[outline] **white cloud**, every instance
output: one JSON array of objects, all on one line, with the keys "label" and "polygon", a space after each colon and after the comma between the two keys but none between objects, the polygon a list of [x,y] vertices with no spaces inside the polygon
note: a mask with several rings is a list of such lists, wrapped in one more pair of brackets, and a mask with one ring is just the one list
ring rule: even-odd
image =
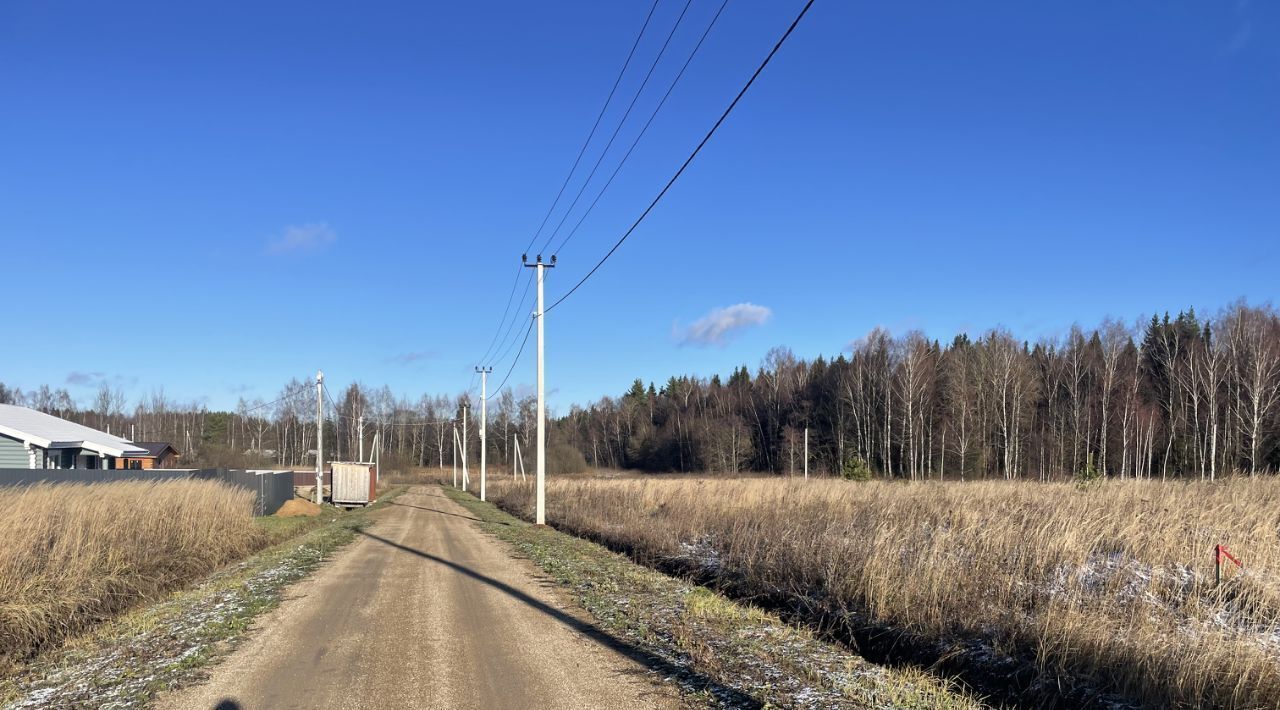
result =
[{"label": "white cloud", "polygon": [[749,303],[742,303],[721,308],[716,308],[684,329],[677,332],[679,345],[710,346],[724,346],[741,329],[765,323],[773,315],[769,308]]},{"label": "white cloud", "polygon": [[67,376],[65,380],[67,384],[80,387],[97,388],[105,384],[118,387],[136,385],[138,377],[127,376],[116,374],[112,375],[99,371],[72,371]]},{"label": "white cloud", "polygon": [[267,252],[273,254],[316,251],[336,241],[337,236],[333,229],[325,222],[296,225],[287,225],[279,236],[268,243]]}]

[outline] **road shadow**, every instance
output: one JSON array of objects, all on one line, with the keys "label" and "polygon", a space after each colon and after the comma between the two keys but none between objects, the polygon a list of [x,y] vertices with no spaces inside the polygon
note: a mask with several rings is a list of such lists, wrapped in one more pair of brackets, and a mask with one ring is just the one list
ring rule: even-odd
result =
[{"label": "road shadow", "polygon": [[584,636],[656,672],[675,679],[685,686],[695,691],[712,693],[725,705],[738,708],[762,708],[761,703],[737,690],[722,685],[710,678],[684,665],[674,662],[613,636],[594,625],[547,604],[514,587],[480,573],[468,567],[427,552],[401,544],[366,531],[360,531],[361,535],[397,549],[445,566],[457,572],[491,587],[544,614]]},{"label": "road shadow", "polygon": [[404,507],[451,516],[477,522],[481,522],[478,518],[444,511],[433,508],[414,505],[392,501],[390,505],[395,506]]}]

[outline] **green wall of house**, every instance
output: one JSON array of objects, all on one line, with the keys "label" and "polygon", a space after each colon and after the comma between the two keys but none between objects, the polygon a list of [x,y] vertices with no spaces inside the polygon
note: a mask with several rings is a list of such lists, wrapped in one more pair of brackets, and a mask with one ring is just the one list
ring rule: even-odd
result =
[{"label": "green wall of house", "polygon": [[30,469],[30,459],[28,451],[22,442],[0,434],[0,469],[8,468],[25,469]]}]

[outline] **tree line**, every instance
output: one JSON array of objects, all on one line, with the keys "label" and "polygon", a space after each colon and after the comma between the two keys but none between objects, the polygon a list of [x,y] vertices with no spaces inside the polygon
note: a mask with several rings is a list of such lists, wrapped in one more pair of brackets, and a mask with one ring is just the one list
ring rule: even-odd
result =
[{"label": "tree line", "polygon": [[[317,407],[314,381],[295,378],[286,383],[272,400],[240,398],[234,411],[212,410],[202,403],[177,401],[158,390],[140,398],[130,408],[123,391],[104,382],[90,400],[81,404],[64,388],[39,387],[28,392],[0,383],[0,403],[23,405],[134,441],[165,441],[180,450],[182,467],[289,468],[315,466]],[[461,466],[463,449],[471,466],[479,465],[479,399],[473,392],[454,396],[424,395],[416,399],[396,396],[389,387],[373,388],[353,382],[336,396],[325,394],[323,423],[326,461],[372,459],[376,445],[383,464],[393,467],[453,466],[455,428],[461,447],[456,457]],[[516,397],[508,388],[489,401],[488,460],[494,466],[510,468],[518,445],[532,462],[533,433],[536,426],[534,397]],[[553,434],[548,456],[555,471],[577,471],[586,466],[581,456]]]},{"label": "tree line", "polygon": [[[549,467],[554,473],[592,466],[663,472],[764,472],[795,475],[804,469],[806,431],[811,472],[851,476],[874,475],[912,479],[1107,477],[1129,478],[1214,477],[1227,473],[1259,474],[1280,470],[1280,317],[1271,306],[1252,306],[1242,301],[1205,320],[1191,310],[1130,325],[1112,318],[1089,330],[1074,326],[1065,337],[1026,342],[997,327],[973,338],[963,333],[944,344],[915,331],[896,336],[878,327],[833,359],[800,360],[788,348],[773,348],[754,372],[742,365],[726,377],[672,376],[660,388],[637,379],[624,394],[577,407],[549,422]],[[0,402],[19,403],[138,441],[169,441],[184,453],[184,466],[313,467],[316,436],[315,388],[310,379],[293,379],[270,401],[241,399],[234,411],[211,411],[199,403],[173,401],[157,390],[128,408],[122,391],[104,384],[90,402],[81,406],[64,390],[42,386],[26,393],[0,384]],[[350,460],[371,457],[376,435],[384,462],[399,467],[453,465],[455,429],[473,467],[479,455],[476,394],[411,398],[354,383],[325,400],[326,460]],[[518,443],[532,467],[535,401],[506,389],[489,401],[488,460],[501,471],[510,470]]]},{"label": "tree line", "polygon": [[1273,308],[1239,302],[1204,320],[1193,309],[1132,326],[1110,318],[1089,331],[1076,326],[1063,338],[1048,338],[1030,344],[997,327],[975,338],[962,334],[945,344],[913,331],[897,337],[878,327],[834,359],[801,360],[785,347],[770,351],[754,374],[744,365],[725,378],[672,377],[659,388],[636,380],[625,394],[573,410],[557,425],[592,465],[657,471],[703,471],[796,473],[804,467],[804,433],[808,430],[810,470],[849,475],[870,474],[905,478],[1048,478],[1068,476],[1138,478],[1193,476],[1211,479],[1228,472],[1263,473],[1280,469],[1280,319]]}]

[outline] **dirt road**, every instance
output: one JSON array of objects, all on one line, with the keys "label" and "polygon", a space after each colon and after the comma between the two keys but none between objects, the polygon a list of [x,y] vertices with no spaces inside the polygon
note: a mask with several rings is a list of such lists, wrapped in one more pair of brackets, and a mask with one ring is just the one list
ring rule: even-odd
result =
[{"label": "dirt road", "polygon": [[280,607],[260,620],[253,635],[212,671],[209,682],[159,698],[157,706],[169,708],[485,708],[678,708],[678,695],[647,671],[642,654],[601,633],[526,561],[511,558],[500,543],[476,529],[469,514],[434,488],[423,487],[401,496],[379,515],[379,521],[317,573],[292,588]]}]

